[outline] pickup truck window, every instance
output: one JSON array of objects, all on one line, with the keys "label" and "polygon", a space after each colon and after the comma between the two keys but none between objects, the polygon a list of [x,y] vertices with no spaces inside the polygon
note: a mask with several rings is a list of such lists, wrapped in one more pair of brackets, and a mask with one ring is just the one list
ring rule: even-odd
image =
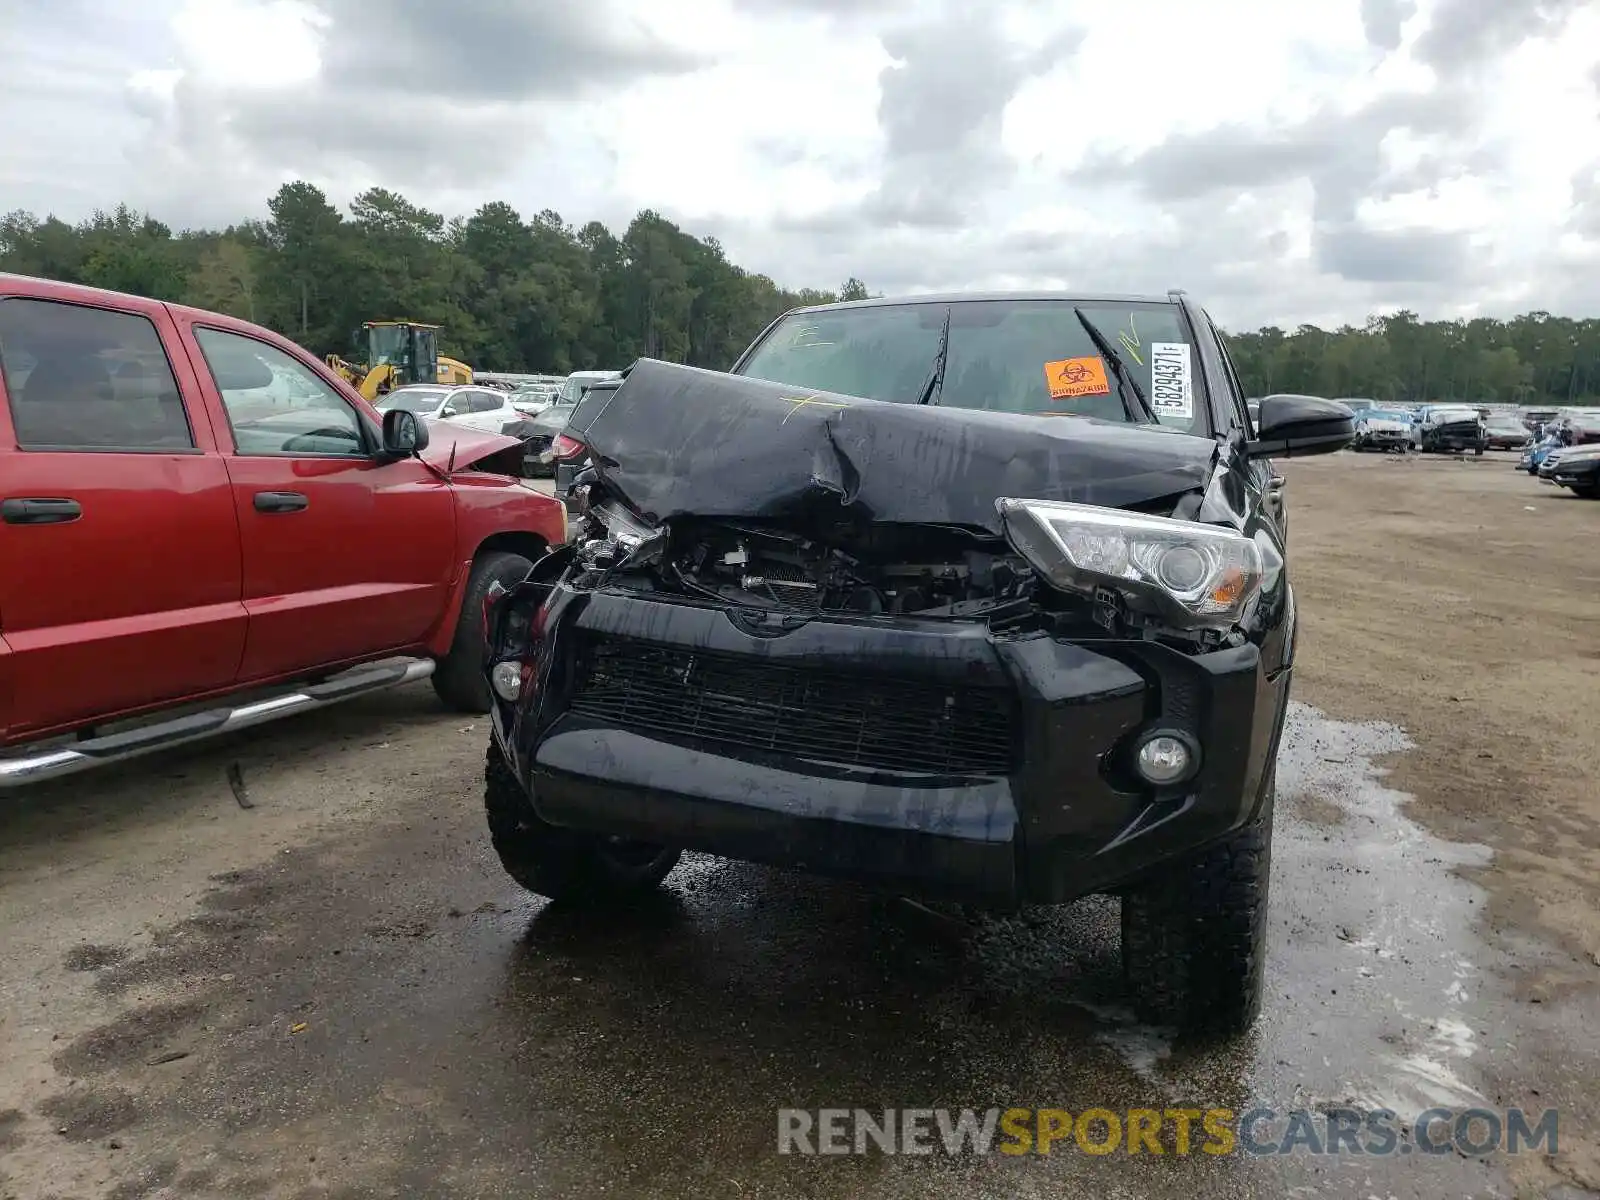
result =
[{"label": "pickup truck window", "polygon": [[[194,334],[211,370],[226,409],[238,454],[248,456],[364,456],[368,451],[357,416],[346,401],[308,369],[278,349],[248,337],[209,328],[197,327]],[[291,389],[280,385],[285,376],[295,382]]]},{"label": "pickup truck window", "polygon": [[170,452],[194,449],[195,444],[183,401],[155,326],[145,316],[62,302],[15,297],[0,301],[0,360],[18,445],[25,450]]}]

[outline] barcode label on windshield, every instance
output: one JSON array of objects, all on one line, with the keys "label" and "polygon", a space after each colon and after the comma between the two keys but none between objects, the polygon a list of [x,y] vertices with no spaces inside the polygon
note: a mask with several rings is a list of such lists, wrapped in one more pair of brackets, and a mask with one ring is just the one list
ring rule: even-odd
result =
[{"label": "barcode label on windshield", "polygon": [[1193,416],[1193,396],[1191,372],[1191,349],[1189,343],[1153,343],[1150,348],[1151,360],[1151,404],[1158,417],[1169,416],[1188,419]]}]

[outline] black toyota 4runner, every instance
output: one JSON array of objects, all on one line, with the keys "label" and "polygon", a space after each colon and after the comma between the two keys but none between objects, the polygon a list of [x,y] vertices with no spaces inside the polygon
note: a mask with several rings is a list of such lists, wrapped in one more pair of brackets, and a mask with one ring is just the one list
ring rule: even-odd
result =
[{"label": "black toyota 4runner", "polygon": [[565,430],[588,455],[571,488],[579,518],[570,541],[485,608],[494,714],[486,783],[490,831],[505,868],[529,890],[562,900],[609,900],[658,885],[686,848],[861,880],[911,894],[1006,908],[1110,891],[1122,895],[1123,961],[1135,999],[1153,1019],[1232,1033],[1248,1026],[1260,1007],[1276,753],[1287,702],[1297,622],[1286,562],[1282,483],[1268,457],[1337,451],[1353,436],[1347,409],[1302,395],[1266,398],[1255,430],[1224,344],[1205,312],[1179,293],[1157,298],[953,294],[797,309],[776,320],[727,374],[641,359],[619,383],[588,394]]}]

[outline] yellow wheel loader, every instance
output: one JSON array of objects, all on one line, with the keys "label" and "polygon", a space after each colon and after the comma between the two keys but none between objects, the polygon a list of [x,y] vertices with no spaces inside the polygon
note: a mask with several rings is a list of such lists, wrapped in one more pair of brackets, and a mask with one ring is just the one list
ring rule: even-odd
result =
[{"label": "yellow wheel loader", "polygon": [[364,397],[371,401],[398,387],[414,383],[464,384],[473,382],[473,374],[469,365],[437,353],[437,336],[440,326],[408,321],[367,321],[353,337],[355,361],[349,361],[335,354],[328,355],[326,361],[331,368],[355,385]]}]

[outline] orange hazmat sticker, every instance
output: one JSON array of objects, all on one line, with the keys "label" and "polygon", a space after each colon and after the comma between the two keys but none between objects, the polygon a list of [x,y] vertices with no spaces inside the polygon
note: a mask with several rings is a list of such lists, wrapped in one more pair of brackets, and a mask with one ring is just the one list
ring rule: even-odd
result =
[{"label": "orange hazmat sticker", "polygon": [[1110,390],[1106,365],[1100,356],[1088,356],[1048,362],[1043,366],[1050,395],[1054,400],[1083,396],[1109,394]]}]

